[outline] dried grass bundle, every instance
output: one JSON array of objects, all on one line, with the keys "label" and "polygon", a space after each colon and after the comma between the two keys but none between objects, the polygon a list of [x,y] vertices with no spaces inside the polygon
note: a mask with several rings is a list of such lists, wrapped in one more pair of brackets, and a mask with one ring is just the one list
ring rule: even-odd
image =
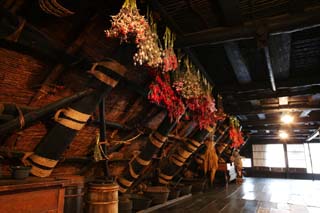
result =
[{"label": "dried grass bundle", "polygon": [[203,167],[204,172],[206,175],[209,171],[210,173],[210,178],[211,184],[214,180],[216,171],[218,168],[218,156],[215,149],[215,144],[213,141],[209,140],[205,141],[205,143],[207,147],[207,149],[205,153],[204,152],[203,160],[204,158]]}]

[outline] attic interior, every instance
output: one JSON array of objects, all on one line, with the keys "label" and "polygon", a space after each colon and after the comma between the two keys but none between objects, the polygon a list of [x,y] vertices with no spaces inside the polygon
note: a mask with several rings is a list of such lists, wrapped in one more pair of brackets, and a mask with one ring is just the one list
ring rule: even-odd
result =
[{"label": "attic interior", "polygon": [[54,0],[0,0],[0,213],[39,212],[95,213],[142,212],[320,212],[320,200],[317,195],[320,189],[320,158],[317,152],[320,148],[320,77],[320,2],[316,0],[132,0],[113,1],[109,0],[84,1]]}]

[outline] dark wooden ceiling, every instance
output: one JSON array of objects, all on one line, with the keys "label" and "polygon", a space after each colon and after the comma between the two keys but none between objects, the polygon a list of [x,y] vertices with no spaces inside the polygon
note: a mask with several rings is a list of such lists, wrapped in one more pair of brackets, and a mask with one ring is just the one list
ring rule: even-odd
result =
[{"label": "dark wooden ceiling", "polygon": [[[180,0],[176,1],[162,0],[150,0],[154,9],[158,10],[178,35],[177,46],[186,50],[194,61],[215,85],[215,93],[223,94],[224,100],[224,107],[226,112],[237,116],[241,121],[244,130],[251,134],[251,142],[258,143],[272,143],[279,142],[278,133],[280,129],[286,129],[290,135],[288,142],[302,143],[319,128],[320,120],[320,76],[319,72],[320,62],[320,1],[278,0]],[[283,113],[290,113],[296,118],[293,125],[284,125],[280,122],[280,118]]]}]

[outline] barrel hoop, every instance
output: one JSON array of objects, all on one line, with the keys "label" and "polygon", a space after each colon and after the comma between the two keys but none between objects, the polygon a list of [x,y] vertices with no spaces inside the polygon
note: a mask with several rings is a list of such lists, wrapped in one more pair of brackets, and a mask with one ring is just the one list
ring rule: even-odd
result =
[{"label": "barrel hoop", "polygon": [[64,115],[68,117],[73,119],[74,120],[81,122],[87,122],[88,120],[91,116],[90,114],[83,113],[74,109],[73,109],[69,107],[70,108],[67,108],[64,112],[63,110]]},{"label": "barrel hoop", "polygon": [[173,163],[178,166],[181,167],[184,163],[185,162],[181,162],[176,159],[172,157],[171,159],[172,163]]},{"label": "barrel hoop", "polygon": [[160,141],[153,136],[153,134],[150,134],[149,137],[150,142],[155,146],[160,149],[162,147],[163,143],[164,142]]},{"label": "barrel hoop", "polygon": [[55,0],[51,0],[52,4],[61,11],[63,11],[65,14],[65,16],[70,15],[74,15],[72,14],[76,13],[64,7]]},{"label": "barrel hoop", "polygon": [[198,148],[201,144],[201,143],[195,140],[190,139],[187,141],[190,145],[191,144],[196,147]]},{"label": "barrel hoop", "polygon": [[140,176],[139,175],[138,173],[137,175],[133,169],[132,164],[131,166],[131,161],[129,164],[129,172],[131,176],[135,179],[136,179]]},{"label": "barrel hoop", "polygon": [[122,193],[124,193],[128,190],[124,188],[120,186],[119,186],[119,191]]},{"label": "barrel hoop", "polygon": [[179,161],[184,163],[186,160],[186,158],[184,158],[181,156],[177,154],[175,154],[171,156],[173,157]]},{"label": "barrel hoop", "polygon": [[206,126],[205,129],[206,130],[210,133],[214,131],[214,128],[210,126]]},{"label": "barrel hoop", "polygon": [[122,177],[121,176],[118,180],[118,182],[119,182],[123,185],[127,187],[129,187],[134,183],[131,181],[129,181],[125,179]]},{"label": "barrel hoop", "polygon": [[84,192],[77,194],[72,194],[68,195],[70,194],[65,194],[64,198],[65,196],[65,198],[74,197],[79,197],[84,195]]},{"label": "barrel hoop", "polygon": [[136,156],[135,159],[140,165],[146,166],[150,164],[151,160],[148,161],[144,160],[138,156]]},{"label": "barrel hoop", "polygon": [[33,162],[42,166],[44,166],[50,168],[54,168],[58,162],[58,160],[54,160],[40,156],[36,154],[34,154],[28,157],[33,161]]},{"label": "barrel hoop", "polygon": [[103,202],[91,201],[87,200],[86,203],[96,205],[102,205],[113,204],[118,203],[118,200],[112,201]]},{"label": "barrel hoop", "polygon": [[179,147],[178,150],[178,154],[185,159],[189,158],[192,153],[193,152],[189,152],[181,147]]},{"label": "barrel hoop", "polygon": [[127,68],[121,64],[114,60],[110,61],[105,61],[97,62],[93,65],[93,69],[95,69],[97,65],[98,66],[102,66],[111,70],[115,72],[121,76],[124,77],[125,73],[127,72]]},{"label": "barrel hoop", "polygon": [[166,180],[170,180],[174,177],[172,175],[170,176],[165,174],[161,172],[159,175],[159,177],[160,177]]},{"label": "barrel hoop", "polygon": [[46,177],[50,176],[50,175],[52,171],[52,169],[50,170],[40,169],[42,168],[37,167],[34,165],[32,165],[32,169],[31,167],[30,173],[36,176],[41,177]]},{"label": "barrel hoop", "polygon": [[185,145],[187,146],[186,147],[189,151],[194,152],[199,148],[197,147],[196,147],[193,145],[189,143]]},{"label": "barrel hoop", "polygon": [[72,119],[64,118],[59,117],[62,112],[66,112],[66,109],[61,109],[57,111],[54,117],[54,120],[58,123],[62,125],[71,129],[77,130],[81,130],[86,123],[85,122],[81,123],[78,122]]},{"label": "barrel hoop", "polygon": [[164,136],[158,132],[154,132],[154,137],[160,141],[165,142],[166,142],[167,138],[168,137]]},{"label": "barrel hoop", "polygon": [[112,87],[113,89],[118,83],[118,81],[113,79],[102,72],[97,70],[91,69],[91,70],[87,72],[91,74],[95,77],[100,81],[107,85]]},{"label": "barrel hoop", "polygon": [[169,184],[169,181],[166,180],[161,177],[158,178],[159,183],[164,184]]},{"label": "barrel hoop", "polygon": [[5,108],[3,103],[0,103],[0,114],[2,114]]}]

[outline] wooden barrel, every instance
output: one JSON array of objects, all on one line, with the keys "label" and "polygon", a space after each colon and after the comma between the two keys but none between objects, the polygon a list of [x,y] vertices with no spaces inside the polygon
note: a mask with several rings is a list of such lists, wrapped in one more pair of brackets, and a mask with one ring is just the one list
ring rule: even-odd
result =
[{"label": "wooden barrel", "polygon": [[65,191],[64,208],[64,212],[67,213],[82,213],[83,211],[83,206],[84,186],[83,184],[74,184],[72,185],[66,186]]},{"label": "wooden barrel", "polygon": [[119,186],[113,183],[107,184],[91,183],[88,188],[86,206],[86,212],[89,213],[118,213],[118,192]]}]

